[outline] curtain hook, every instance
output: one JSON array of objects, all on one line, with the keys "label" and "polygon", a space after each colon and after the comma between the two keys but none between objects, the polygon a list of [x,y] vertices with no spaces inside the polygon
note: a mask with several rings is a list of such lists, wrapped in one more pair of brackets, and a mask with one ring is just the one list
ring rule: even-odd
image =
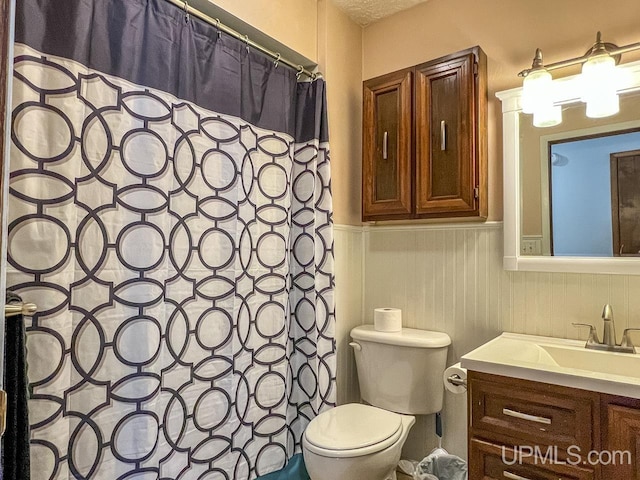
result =
[{"label": "curtain hook", "polygon": [[274,62],[274,68],[278,69],[280,58],[281,58],[281,54],[279,53],[277,53],[277,57]]},{"label": "curtain hook", "polygon": [[300,66],[299,64],[298,69],[296,76],[297,80],[299,80],[301,75],[304,73],[304,68],[301,64]]},{"label": "curtain hook", "polygon": [[221,31],[220,27],[221,23],[219,18],[216,18],[215,21],[216,22],[217,34],[218,40],[221,36]]},{"label": "curtain hook", "polygon": [[186,0],[184,0],[184,9],[185,19],[185,23],[188,23],[190,19],[190,17],[188,9],[189,8],[188,1]]},{"label": "curtain hook", "polygon": [[244,35],[244,39],[246,46],[246,50],[248,54],[249,52],[249,37],[248,35]]}]

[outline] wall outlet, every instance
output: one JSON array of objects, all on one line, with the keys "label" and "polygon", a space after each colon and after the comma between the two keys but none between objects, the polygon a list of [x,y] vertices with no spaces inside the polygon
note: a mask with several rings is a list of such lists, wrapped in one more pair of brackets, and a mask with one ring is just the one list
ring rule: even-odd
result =
[{"label": "wall outlet", "polygon": [[523,237],[521,243],[521,255],[542,255],[542,242],[541,238],[531,237]]}]

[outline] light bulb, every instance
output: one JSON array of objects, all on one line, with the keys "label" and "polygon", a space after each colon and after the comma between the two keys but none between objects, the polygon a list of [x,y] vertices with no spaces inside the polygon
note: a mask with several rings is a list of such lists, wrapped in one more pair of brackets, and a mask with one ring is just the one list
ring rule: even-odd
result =
[{"label": "light bulb", "polygon": [[550,127],[558,125],[562,122],[562,112],[560,106],[555,106],[552,105],[541,108],[540,107],[535,110],[533,114],[533,126],[541,128],[546,127]]},{"label": "light bulb", "polygon": [[542,105],[546,108],[550,108],[553,102],[553,86],[551,74],[545,68],[538,68],[530,72],[525,78],[523,82],[522,104],[521,104],[523,113],[535,113]]},{"label": "light bulb", "polygon": [[586,115],[590,118],[601,118],[613,115],[619,113],[619,95],[615,94],[602,95],[598,97],[593,97],[587,100],[586,105]]},{"label": "light bulb", "polygon": [[583,102],[587,103],[586,112],[587,116],[591,118],[600,118],[613,115],[619,112],[619,98],[617,94],[617,88],[619,80],[614,58],[607,54],[602,54],[590,58],[583,64],[581,79],[582,87],[581,97]]}]

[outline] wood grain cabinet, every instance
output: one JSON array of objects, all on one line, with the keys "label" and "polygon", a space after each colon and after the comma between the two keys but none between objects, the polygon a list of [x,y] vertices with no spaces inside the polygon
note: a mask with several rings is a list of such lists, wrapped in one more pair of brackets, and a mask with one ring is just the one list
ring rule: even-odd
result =
[{"label": "wood grain cabinet", "polygon": [[640,400],[602,394],[584,390],[474,372],[468,372],[469,435],[469,480],[640,480]]},{"label": "wood grain cabinet", "polygon": [[487,217],[487,115],[486,56],[478,46],[457,53],[366,81],[363,86],[363,221],[399,219],[450,217],[475,217],[480,220]]}]

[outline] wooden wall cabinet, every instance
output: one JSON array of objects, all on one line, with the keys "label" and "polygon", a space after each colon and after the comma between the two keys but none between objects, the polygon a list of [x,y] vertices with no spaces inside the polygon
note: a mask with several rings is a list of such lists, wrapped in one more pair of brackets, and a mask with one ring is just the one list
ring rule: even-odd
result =
[{"label": "wooden wall cabinet", "polygon": [[488,207],[487,196],[487,104],[486,55],[478,46],[419,65],[365,81],[363,87],[363,221],[423,218],[475,217],[479,220],[486,219]]},{"label": "wooden wall cabinet", "polygon": [[[475,480],[640,480],[640,400],[513,378],[509,378],[470,371],[468,376],[469,440],[469,480]],[[514,456],[520,446],[538,448],[542,455],[550,451],[557,455],[554,461],[524,456],[521,463]],[[629,452],[629,457],[619,456],[623,461],[612,462],[606,453],[600,462],[590,462],[588,456],[591,451],[598,452]]]}]

